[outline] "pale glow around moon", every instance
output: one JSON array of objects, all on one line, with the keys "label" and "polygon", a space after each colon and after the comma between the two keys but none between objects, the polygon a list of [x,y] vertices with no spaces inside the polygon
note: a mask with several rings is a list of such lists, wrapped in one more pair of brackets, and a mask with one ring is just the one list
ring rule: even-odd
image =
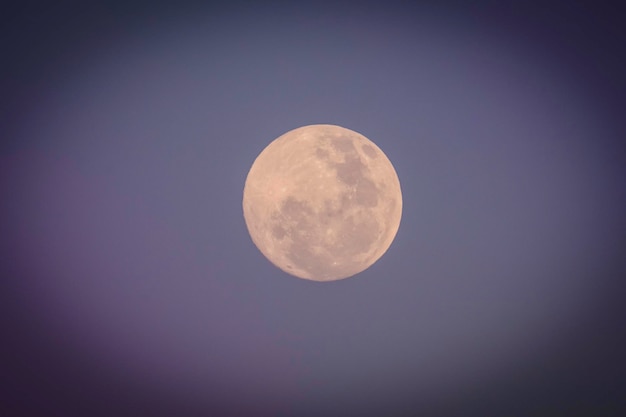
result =
[{"label": "pale glow around moon", "polygon": [[317,281],[331,281],[352,276],[368,268],[387,251],[397,232],[402,212],[402,197],[398,177],[389,159],[375,144],[357,132],[335,125],[309,125],[288,132],[270,143],[256,159],[247,177],[244,190],[243,207],[247,227],[256,246],[271,262],[284,271],[301,278]]}]

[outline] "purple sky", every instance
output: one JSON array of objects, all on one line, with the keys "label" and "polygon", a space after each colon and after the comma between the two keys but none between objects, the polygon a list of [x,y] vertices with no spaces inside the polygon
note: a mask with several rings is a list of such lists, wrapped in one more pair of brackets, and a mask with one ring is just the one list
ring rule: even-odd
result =
[{"label": "purple sky", "polygon": [[[625,407],[617,391],[625,370],[620,275],[624,270],[618,244],[624,240],[623,108],[624,30],[610,11],[555,2],[517,9],[504,5],[370,6],[290,5],[179,6],[110,2],[81,9],[21,8],[3,25],[7,65],[1,74],[3,120],[0,126],[0,241],[5,345],[1,347],[6,415],[180,415],[408,415],[560,415],[572,410],[598,415]],[[241,207],[244,179],[257,154],[271,141],[292,128],[315,123],[337,124],[359,132],[375,142],[393,162],[403,189],[403,217],[397,237],[387,253],[367,271],[344,281],[319,283],[293,278],[271,265],[254,246],[246,230]]]}]

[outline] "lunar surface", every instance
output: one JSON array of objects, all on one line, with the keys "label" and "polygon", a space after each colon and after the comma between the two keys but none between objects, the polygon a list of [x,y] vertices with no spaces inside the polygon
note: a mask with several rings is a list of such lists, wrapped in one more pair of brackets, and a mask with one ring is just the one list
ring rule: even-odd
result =
[{"label": "lunar surface", "polygon": [[253,241],[266,258],[283,271],[300,278],[318,281],[331,281],[350,277],[368,268],[382,256],[390,246],[398,230],[402,212],[402,200],[400,184],[396,172],[386,155],[371,141],[357,132],[335,125],[309,125],[287,132],[269,144],[255,160],[246,179],[243,198],[243,211],[247,227]]}]

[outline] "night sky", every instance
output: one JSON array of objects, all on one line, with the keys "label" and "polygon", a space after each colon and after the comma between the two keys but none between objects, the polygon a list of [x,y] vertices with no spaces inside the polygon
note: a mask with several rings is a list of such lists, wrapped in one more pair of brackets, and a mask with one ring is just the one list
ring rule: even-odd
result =
[{"label": "night sky", "polygon": [[[78,7],[34,3],[0,11],[0,416],[92,416],[626,416],[626,253],[626,121],[626,27],[618,7],[600,6],[591,1],[497,2],[138,2],[86,2]],[[275,138],[302,125],[335,124],[357,131],[376,143],[395,165],[403,191],[403,217],[396,239],[383,257],[369,269],[349,279],[320,283],[288,276],[265,259],[248,236],[241,207],[244,180],[256,156]]]}]

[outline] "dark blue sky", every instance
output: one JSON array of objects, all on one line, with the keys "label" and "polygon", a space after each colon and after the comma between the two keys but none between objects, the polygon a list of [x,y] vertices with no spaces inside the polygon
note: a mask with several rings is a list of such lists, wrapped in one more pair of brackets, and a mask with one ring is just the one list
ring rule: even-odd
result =
[{"label": "dark blue sky", "polygon": [[[617,250],[624,242],[624,86],[626,33],[614,12],[588,3],[550,2],[513,6],[510,2],[422,5],[234,3],[185,6],[134,2],[104,2],[80,8],[42,6],[16,9],[3,17],[1,92],[0,202],[3,344],[1,350],[4,415],[108,416],[113,415],[411,415],[604,415],[626,409],[620,395],[624,372],[623,252]],[[271,141],[292,128],[319,123],[337,124],[362,133],[382,148],[396,168],[403,189],[404,211],[398,235],[388,252],[369,269],[350,279],[325,284],[296,279],[275,268],[257,250],[247,233],[240,206],[245,178],[254,158]]]}]

